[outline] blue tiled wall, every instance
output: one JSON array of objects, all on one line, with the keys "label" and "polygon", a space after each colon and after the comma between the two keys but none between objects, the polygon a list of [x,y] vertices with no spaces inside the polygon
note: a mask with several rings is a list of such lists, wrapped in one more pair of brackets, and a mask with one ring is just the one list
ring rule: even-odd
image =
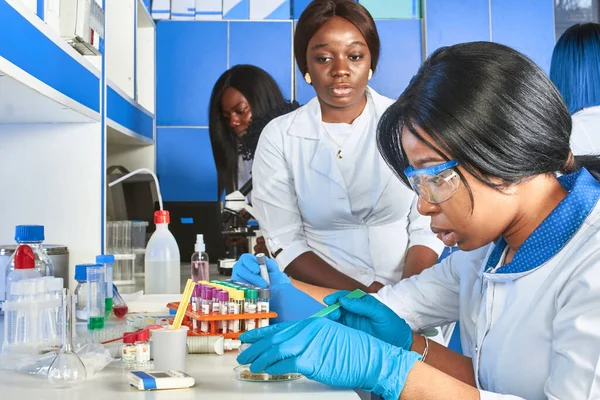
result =
[{"label": "blue tiled wall", "polygon": [[426,47],[426,54],[430,54],[440,47],[470,41],[490,41],[489,0],[465,0],[459,1],[437,0],[427,0],[426,17],[427,22],[426,27],[426,34],[427,40]]},{"label": "blue tiled wall", "polygon": [[291,45],[293,26],[291,20],[284,22],[271,22],[267,23],[247,22],[230,22],[229,42],[230,66],[241,64],[252,64],[260,67],[269,73],[278,83],[285,98],[292,99],[292,68],[293,62]]},{"label": "blue tiled wall", "polygon": [[[216,201],[216,175],[208,133],[208,104],[212,88],[219,75],[233,65],[244,63],[259,65],[273,76],[287,98],[293,98],[304,104],[315,96],[313,88],[305,82],[293,61],[293,25],[310,0],[293,0],[291,4],[291,20],[287,21],[160,21],[157,25],[157,167],[166,201]],[[554,42],[553,0],[427,0],[426,8],[421,9],[419,0],[401,0],[404,10],[413,10],[424,18],[381,19],[376,21],[382,44],[380,63],[370,85],[381,94],[394,98],[399,96],[420,65],[423,54],[429,54],[439,47],[467,41],[490,40],[512,46],[522,51],[547,70]],[[378,13],[373,7],[380,7],[383,3],[358,0]],[[392,0],[389,4],[395,7],[399,5]],[[251,4],[252,0],[239,3]]]},{"label": "blue tiled wall", "polygon": [[554,6],[552,1],[544,0],[490,0],[491,8],[491,14],[492,40],[512,47],[524,53],[530,57],[549,74],[551,56],[555,41],[554,20]]},{"label": "blue tiled wall", "polygon": [[172,128],[165,127],[157,129],[157,170],[160,181],[162,197],[164,201],[211,201],[216,200],[217,190],[217,181],[208,130],[207,128]]}]

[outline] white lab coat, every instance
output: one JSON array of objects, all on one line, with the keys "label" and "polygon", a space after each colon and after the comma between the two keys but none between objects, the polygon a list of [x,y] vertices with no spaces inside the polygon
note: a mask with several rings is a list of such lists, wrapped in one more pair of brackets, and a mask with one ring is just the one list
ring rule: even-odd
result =
[{"label": "white lab coat", "polygon": [[[523,245],[507,267],[520,260],[531,269],[523,272],[496,273],[489,270],[488,259],[496,246],[492,244],[471,252],[456,252],[439,264],[393,286],[384,287],[376,296],[407,321],[414,330],[460,320],[460,330],[463,353],[472,358],[476,379],[482,400],[493,399],[600,399],[600,207],[596,201],[590,203],[591,212],[577,199],[566,208],[557,208]],[[588,183],[593,181],[596,193],[600,193],[600,185],[585,171]],[[568,225],[580,215],[581,220],[579,229]]]},{"label": "white lab coat", "polygon": [[[282,248],[276,259],[282,271],[299,255],[308,251],[313,251],[338,270],[365,285],[369,285],[376,280],[385,284],[397,283],[401,278],[406,251],[412,245],[427,245],[439,254],[444,246],[430,231],[430,218],[419,215],[416,209],[416,196],[396,178],[377,150],[375,126],[382,114],[394,102],[369,88],[367,94],[374,107],[370,130],[351,137],[344,146],[344,163],[353,158],[357,176],[364,180],[363,185],[359,185],[361,193],[349,192],[337,162],[336,150],[324,131],[318,99],[314,98],[304,106],[269,123],[262,132],[255,155],[253,167],[253,206],[268,248],[272,254]],[[373,201],[357,214],[352,212],[351,198],[367,194]]]},{"label": "white lab coat", "polygon": [[581,155],[600,154],[600,106],[594,106],[596,107],[585,108],[572,115],[572,132],[570,142],[572,151],[574,155]]}]

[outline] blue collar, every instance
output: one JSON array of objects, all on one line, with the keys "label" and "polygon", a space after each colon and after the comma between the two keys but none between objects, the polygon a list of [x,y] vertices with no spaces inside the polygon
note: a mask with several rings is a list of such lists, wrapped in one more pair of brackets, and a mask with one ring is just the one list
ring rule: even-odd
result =
[{"label": "blue collar", "polygon": [[[600,184],[585,168],[579,171],[558,178],[560,183],[569,193],[550,214],[525,241],[516,253],[512,261],[497,269],[496,274],[510,274],[528,272],[544,264],[559,252],[580,228],[596,205],[600,196]],[[500,238],[487,261],[485,271],[495,268],[498,264],[503,252],[507,245],[504,239]]]}]

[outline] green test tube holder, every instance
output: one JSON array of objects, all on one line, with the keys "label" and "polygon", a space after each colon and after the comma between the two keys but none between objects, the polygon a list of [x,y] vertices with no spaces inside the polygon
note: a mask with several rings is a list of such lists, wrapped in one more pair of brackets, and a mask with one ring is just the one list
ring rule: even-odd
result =
[{"label": "green test tube holder", "polygon": [[[309,317],[310,318],[317,318],[324,317],[336,310],[340,308],[340,306],[339,302],[335,302],[337,303],[333,304],[318,312]],[[346,298],[361,298],[368,294],[359,289],[357,289],[344,296]]]}]

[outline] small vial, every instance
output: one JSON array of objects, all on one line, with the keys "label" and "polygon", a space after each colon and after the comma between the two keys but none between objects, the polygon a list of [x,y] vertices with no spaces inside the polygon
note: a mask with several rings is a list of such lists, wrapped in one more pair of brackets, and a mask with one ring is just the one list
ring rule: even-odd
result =
[{"label": "small vial", "polygon": [[[215,314],[219,314],[220,312],[219,293],[222,291],[217,288],[213,288],[213,295],[212,312]],[[221,321],[217,321],[215,322],[216,326],[216,331],[219,332],[221,331],[221,327],[222,325]]]},{"label": "small vial", "polygon": [[270,279],[268,274],[268,270],[266,264],[266,256],[262,253],[260,253],[256,255],[256,259],[259,265],[260,269],[260,274],[263,279],[267,282],[267,286],[270,286]]},{"label": "small vial", "polygon": [[[220,313],[222,315],[227,315],[229,310],[229,293],[225,291],[223,291],[219,293],[219,297]],[[223,333],[227,333],[228,329],[228,321],[222,321],[221,326],[221,332]]]},{"label": "small vial", "polygon": [[[258,312],[263,313],[270,313],[270,293],[269,289],[259,289],[258,308]],[[261,318],[259,321],[259,326],[260,328],[264,327],[269,326],[269,318]]]},{"label": "small vial", "polygon": [[127,368],[131,368],[135,367],[136,363],[136,344],[135,346],[136,338],[136,332],[126,332],[123,336],[123,344],[121,356],[122,361],[123,365]]},{"label": "small vial", "polygon": [[[200,285],[196,284],[194,287],[190,301],[191,305],[192,312],[197,312],[198,310],[198,297],[200,297],[203,289],[204,288]],[[198,328],[198,322],[196,319],[192,319],[192,330],[196,331]]]},{"label": "small vial", "polygon": [[[257,314],[257,308],[258,304],[257,303],[258,295],[259,291],[255,289],[250,289],[247,293],[247,299],[246,301],[247,309],[244,311],[249,314]],[[246,319],[246,330],[248,331],[252,330],[256,328],[256,319]]]},{"label": "small vial", "polygon": [[[207,286],[201,296],[202,297],[201,310],[202,315],[206,315],[210,314],[212,310],[213,300],[213,288]],[[205,333],[209,333],[209,321],[201,321],[200,328],[201,332]]]},{"label": "small vial", "polygon": [[136,344],[135,342],[136,351],[135,355],[136,359],[136,368],[143,367],[148,365],[150,361],[150,346],[148,342],[150,334],[148,329],[144,329],[136,332]]},{"label": "small vial", "polygon": [[[240,314],[244,298],[243,295],[243,291],[239,290],[233,290],[233,299],[229,301],[230,307],[229,314]],[[229,320],[229,330],[235,333],[240,332],[240,319]]]}]

